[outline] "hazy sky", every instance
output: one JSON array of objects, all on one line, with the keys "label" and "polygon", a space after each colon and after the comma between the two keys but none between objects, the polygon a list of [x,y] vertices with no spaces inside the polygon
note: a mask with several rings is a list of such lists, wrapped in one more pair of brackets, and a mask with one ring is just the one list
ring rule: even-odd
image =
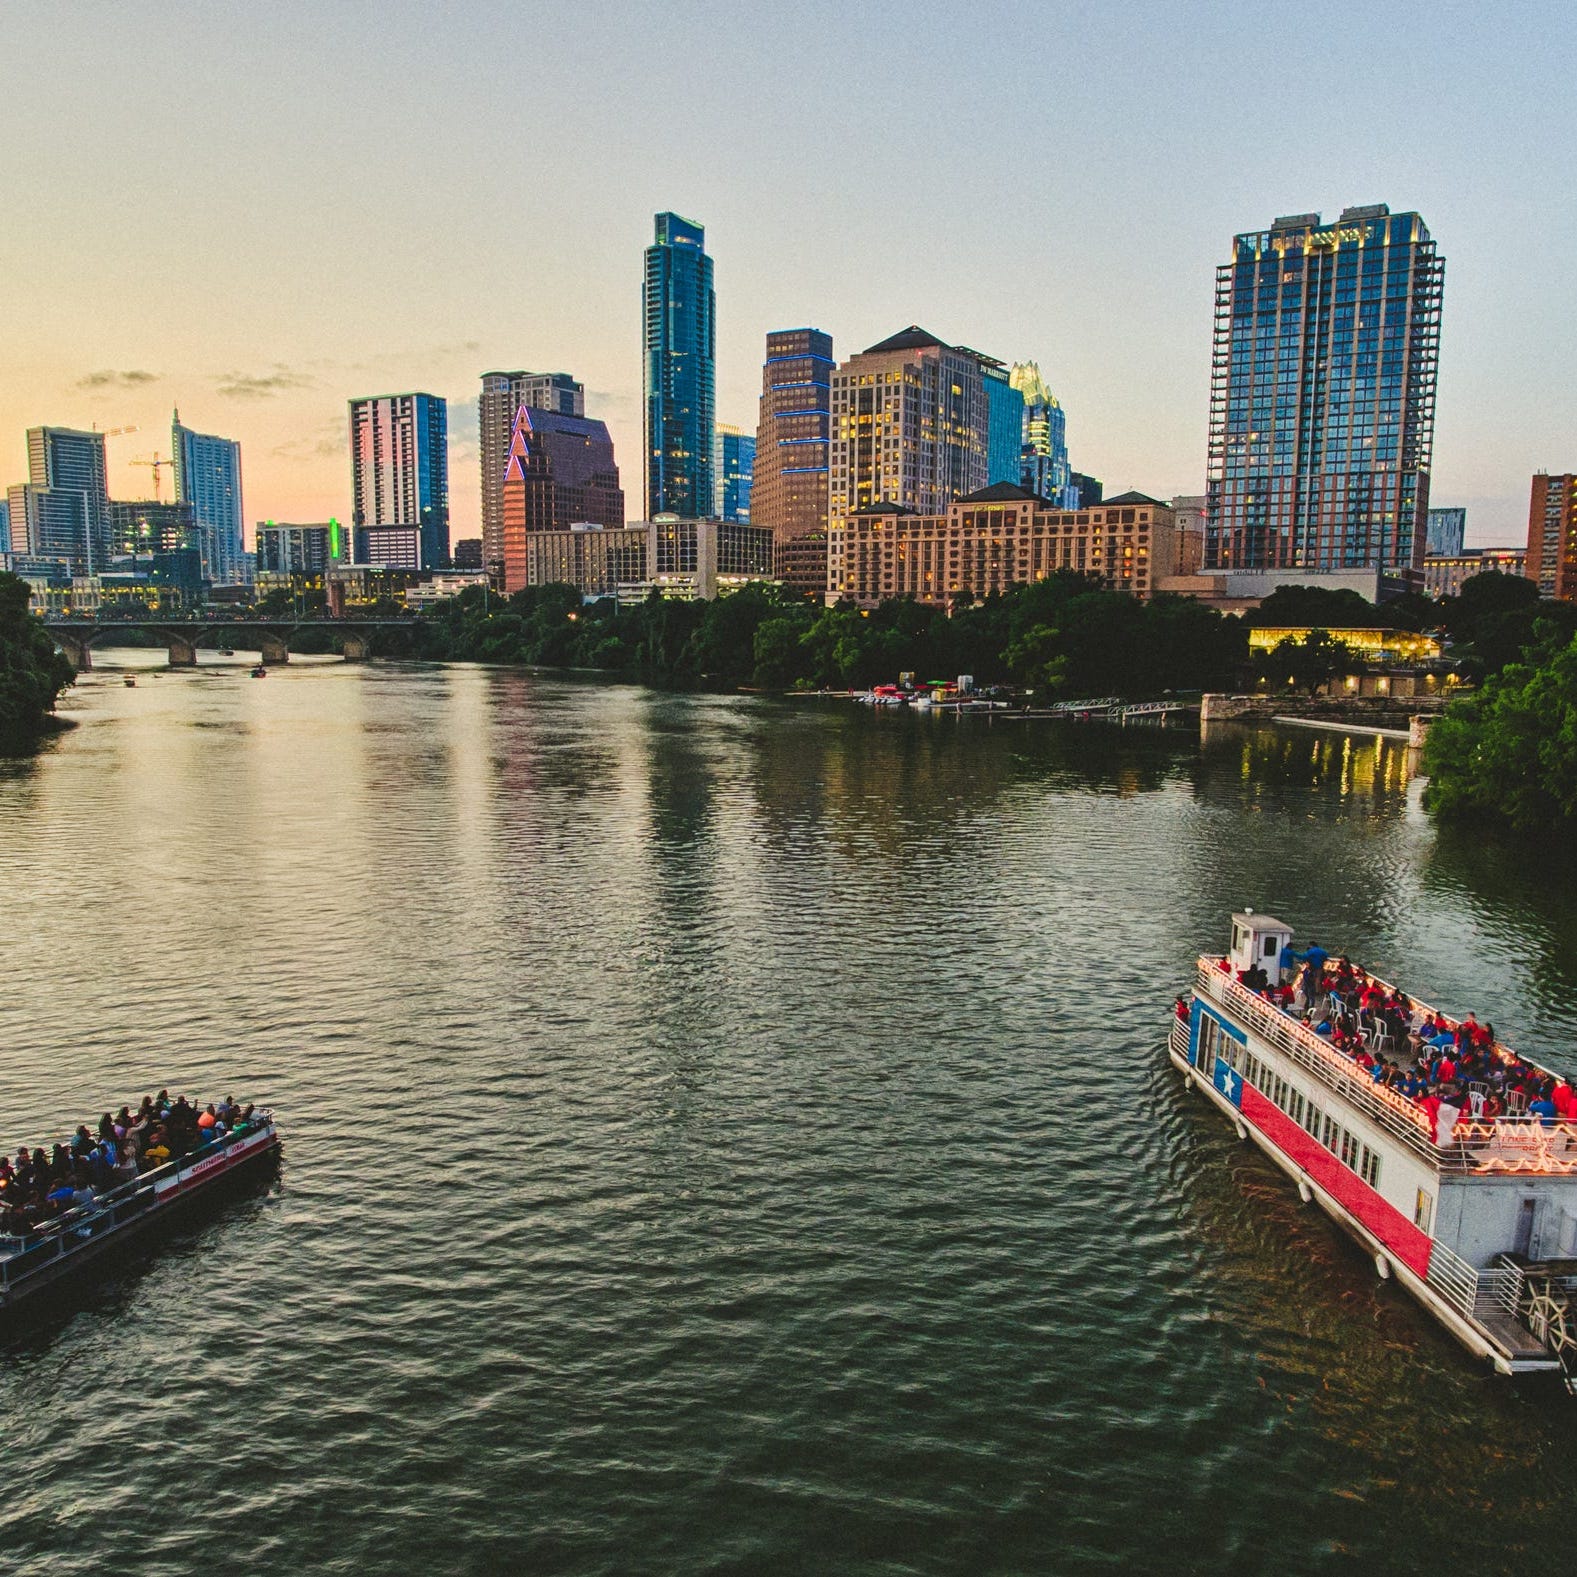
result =
[{"label": "hazy sky", "polygon": [[475,394],[487,369],[569,370],[613,431],[632,519],[641,512],[640,258],[658,208],[704,222],[718,287],[719,418],[754,430],[765,332],[810,323],[832,332],[839,359],[912,322],[1005,359],[1036,359],[1065,406],[1075,468],[1162,496],[1202,490],[1214,270],[1234,235],[1280,215],[1382,201],[1422,213],[1447,259],[1433,501],[1468,505],[1470,542],[1522,540],[1531,471],[1577,469],[1577,318],[1568,264],[1577,252],[1577,97],[1571,74],[1577,4],[1432,4],[887,4],[517,3],[512,5],[9,2],[4,8],[8,88],[0,96],[1,484],[24,478],[26,425],[139,426],[111,442],[113,493],[148,497],[150,472],[130,462],[167,449],[170,406],[191,425],[242,440],[247,523],[348,513],[347,397],[422,388],[450,399],[453,535],[478,532]]}]

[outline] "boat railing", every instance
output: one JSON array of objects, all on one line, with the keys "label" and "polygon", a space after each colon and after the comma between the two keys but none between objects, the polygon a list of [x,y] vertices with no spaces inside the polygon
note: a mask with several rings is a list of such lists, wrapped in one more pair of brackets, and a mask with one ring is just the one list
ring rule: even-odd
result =
[{"label": "boat railing", "polygon": [[1437,1293],[1460,1312],[1475,1320],[1498,1311],[1516,1316],[1522,1271],[1514,1265],[1494,1266],[1476,1269],[1443,1243],[1434,1240],[1431,1245],[1426,1281]]},{"label": "boat railing", "polygon": [[1264,1039],[1316,1076],[1439,1171],[1448,1173],[1550,1175],[1577,1172],[1577,1124],[1535,1117],[1459,1118],[1447,1140],[1437,1144],[1431,1118],[1410,1099],[1377,1082],[1305,1024],[1247,988],[1210,960],[1201,958],[1197,969],[1202,994],[1217,1001]]},{"label": "boat railing", "polygon": [[1219,1002],[1259,1035],[1371,1118],[1375,1123],[1431,1164],[1438,1164],[1441,1156],[1425,1114],[1404,1097],[1359,1075],[1359,1069],[1306,1026],[1255,994],[1208,959],[1199,959],[1198,980],[1202,994]]},{"label": "boat railing", "polygon": [[78,1206],[21,1235],[0,1236],[0,1245],[12,1245],[0,1252],[0,1292],[53,1259],[66,1257],[92,1239],[124,1223],[153,1204],[161,1181],[173,1178],[272,1125],[272,1114],[262,1114],[249,1126],[205,1144],[100,1194],[89,1204]]}]

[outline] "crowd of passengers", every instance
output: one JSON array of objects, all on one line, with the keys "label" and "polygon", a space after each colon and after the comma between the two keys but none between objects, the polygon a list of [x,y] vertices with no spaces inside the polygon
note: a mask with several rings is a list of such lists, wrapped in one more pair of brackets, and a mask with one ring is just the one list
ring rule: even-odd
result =
[{"label": "crowd of passengers", "polygon": [[[1406,995],[1380,981],[1344,956],[1334,959],[1316,944],[1301,953],[1287,946],[1280,956],[1282,982],[1273,986],[1262,968],[1236,971],[1236,979],[1267,1002],[1306,1025],[1381,1085],[1420,1106],[1442,1139],[1461,1118],[1490,1121],[1503,1116],[1532,1116],[1547,1125],[1559,1120],[1577,1121],[1577,1095],[1570,1082],[1537,1069],[1498,1044],[1492,1023],[1480,1023],[1471,1011],[1461,1022],[1416,1007]],[[1216,967],[1231,975],[1231,961],[1223,956]]]},{"label": "crowd of passengers", "polygon": [[21,1236],[72,1210],[93,1204],[101,1195],[147,1171],[183,1157],[250,1124],[255,1107],[241,1107],[231,1098],[202,1108],[181,1095],[173,1099],[165,1089],[156,1096],[145,1096],[135,1113],[127,1106],[101,1117],[95,1135],[86,1124],[79,1126],[69,1143],[19,1148],[13,1160],[0,1152],[0,1234]]}]

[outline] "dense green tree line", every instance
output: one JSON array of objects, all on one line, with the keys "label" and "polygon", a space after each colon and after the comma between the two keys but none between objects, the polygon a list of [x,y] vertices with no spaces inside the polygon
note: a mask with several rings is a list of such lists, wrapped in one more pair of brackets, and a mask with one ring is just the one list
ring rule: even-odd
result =
[{"label": "dense green tree line", "polygon": [[966,600],[952,614],[903,598],[866,610],[821,606],[779,587],[752,586],[714,602],[685,602],[653,596],[639,606],[618,608],[610,601],[587,604],[568,586],[530,587],[504,600],[471,590],[427,615],[402,650],[411,656],[590,668],[664,683],[754,685],[772,689],[865,687],[913,671],[921,681],[970,673],[981,683],[1015,683],[1047,695],[1150,694],[1170,689],[1220,688],[1235,682],[1244,666],[1247,639],[1242,623],[1188,599],[1163,596],[1145,604],[1074,574],[1061,574],[977,601]]},{"label": "dense green tree line", "polygon": [[1425,799],[1430,809],[1448,819],[1502,823],[1522,832],[1568,830],[1577,818],[1577,640],[1564,617],[1547,621],[1528,661],[1512,663],[1486,681],[1481,690],[1454,702],[1430,730],[1423,765],[1431,780]]},{"label": "dense green tree line", "polygon": [[16,749],[34,740],[47,723],[61,691],[73,682],[74,671],[69,661],[55,649],[53,641],[40,622],[29,613],[30,588],[26,582],[10,573],[0,573],[0,748]]}]

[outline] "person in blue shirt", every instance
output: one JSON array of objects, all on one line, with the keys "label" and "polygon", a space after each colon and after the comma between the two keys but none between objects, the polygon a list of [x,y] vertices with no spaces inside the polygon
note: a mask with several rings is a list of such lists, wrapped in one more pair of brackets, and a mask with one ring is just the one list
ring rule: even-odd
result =
[{"label": "person in blue shirt", "polygon": [[1539,1117],[1543,1126],[1552,1126],[1557,1116],[1557,1110],[1552,1100],[1546,1094],[1542,1094],[1528,1104],[1529,1115]]}]

